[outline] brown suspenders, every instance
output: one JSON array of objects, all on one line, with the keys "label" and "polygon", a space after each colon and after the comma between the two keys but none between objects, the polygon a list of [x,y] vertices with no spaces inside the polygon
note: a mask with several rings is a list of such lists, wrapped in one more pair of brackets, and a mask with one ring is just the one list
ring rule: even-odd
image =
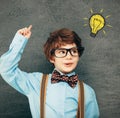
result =
[{"label": "brown suspenders", "polygon": [[[46,95],[46,91],[48,80],[48,74],[43,74],[41,85],[40,96],[40,118],[45,118],[45,107]],[[79,80],[78,82],[79,88],[79,93],[78,102],[78,106],[77,117],[75,118],[84,118],[84,89],[83,82]]]},{"label": "brown suspenders", "polygon": [[43,74],[41,86],[40,95],[40,118],[45,118],[45,107],[46,95],[46,91],[48,80],[48,74]]},{"label": "brown suspenders", "polygon": [[84,109],[85,111],[84,106],[84,90],[83,81],[78,80],[80,81],[78,81],[79,91],[78,103],[78,107],[77,118],[84,118]]}]

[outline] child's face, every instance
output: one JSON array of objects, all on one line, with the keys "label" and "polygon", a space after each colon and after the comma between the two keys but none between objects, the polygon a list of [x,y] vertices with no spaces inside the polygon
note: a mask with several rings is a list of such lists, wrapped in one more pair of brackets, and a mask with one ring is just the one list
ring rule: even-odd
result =
[{"label": "child's face", "polygon": [[[72,56],[70,53],[70,51],[68,51],[66,56],[60,58],[60,57],[55,57],[57,56],[52,57],[54,58],[49,61],[54,64],[55,68],[62,72],[63,73],[69,73],[73,71],[76,67],[78,63],[79,59],[79,53],[77,56],[77,53],[75,49],[74,48],[75,46],[76,48],[76,44],[74,43],[72,44],[67,44],[60,47],[58,48],[68,49],[72,49],[73,48],[73,50],[71,50],[71,53],[74,53],[72,54],[76,56]],[[65,53],[63,49],[62,51],[60,50],[61,51],[57,50],[59,51],[55,53],[58,53],[58,56],[60,55],[61,56],[61,54],[64,55],[64,53]]]}]

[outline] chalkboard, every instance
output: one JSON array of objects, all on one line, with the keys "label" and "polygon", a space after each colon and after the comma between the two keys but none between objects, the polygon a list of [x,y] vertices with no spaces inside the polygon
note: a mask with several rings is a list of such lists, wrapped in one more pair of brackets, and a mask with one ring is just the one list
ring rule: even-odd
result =
[{"label": "chalkboard", "polygon": [[[76,31],[82,39],[82,42],[85,48],[85,52],[81,58],[76,71],[83,80],[88,84],[95,90],[100,110],[100,118],[120,118],[120,32],[119,34],[120,26],[120,6],[120,0],[0,0],[0,56],[7,51],[16,31],[20,28],[33,24],[32,35],[26,47],[21,60],[19,67],[23,70],[27,72],[33,72],[35,71],[47,73],[52,72],[53,67],[46,59],[43,52],[43,45],[47,39],[49,33],[57,29],[65,27]],[[0,118],[31,118],[31,115],[27,98],[23,95],[19,93],[7,84],[0,75]],[[90,24],[90,18],[95,14],[99,14],[104,17],[105,23],[103,28],[97,33],[95,37],[90,35],[91,31]]]}]

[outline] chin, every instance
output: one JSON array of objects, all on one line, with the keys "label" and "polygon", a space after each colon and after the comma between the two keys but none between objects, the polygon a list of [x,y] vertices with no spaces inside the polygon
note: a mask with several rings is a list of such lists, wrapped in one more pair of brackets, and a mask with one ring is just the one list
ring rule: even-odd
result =
[{"label": "chin", "polygon": [[[71,73],[73,71],[73,69],[72,70],[68,70],[66,69],[65,71],[63,71],[63,73],[68,74],[68,73]],[[66,70],[67,70],[67,71]]]}]

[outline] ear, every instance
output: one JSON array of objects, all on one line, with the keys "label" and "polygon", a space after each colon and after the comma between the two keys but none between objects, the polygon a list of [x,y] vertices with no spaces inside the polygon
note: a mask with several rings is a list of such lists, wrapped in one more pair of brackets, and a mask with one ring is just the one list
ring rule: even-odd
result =
[{"label": "ear", "polygon": [[49,61],[50,61],[53,65],[55,61],[54,58],[51,58]]}]

